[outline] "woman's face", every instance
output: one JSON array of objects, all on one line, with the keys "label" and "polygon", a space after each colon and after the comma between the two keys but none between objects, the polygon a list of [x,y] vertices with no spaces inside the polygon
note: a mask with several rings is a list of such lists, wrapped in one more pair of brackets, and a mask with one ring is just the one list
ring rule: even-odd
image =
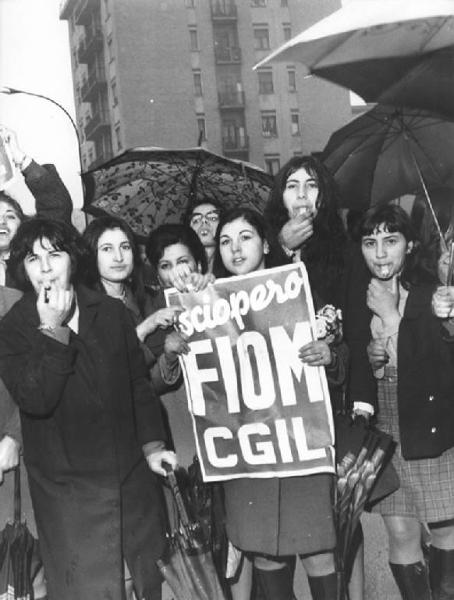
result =
[{"label": "woman's face", "polygon": [[305,215],[315,217],[318,211],[319,184],[316,178],[308,173],[305,168],[302,167],[288,176],[283,194],[283,202],[288,212],[289,218],[293,218],[299,215]]},{"label": "woman's face", "polygon": [[98,239],[97,248],[97,265],[101,280],[105,280],[112,283],[119,283],[125,281],[131,274],[133,270],[133,253],[131,245],[125,233],[119,228],[105,230]]},{"label": "woman's face", "polygon": [[4,252],[9,250],[10,244],[20,225],[21,221],[15,210],[11,207],[9,203],[0,200],[0,252]]},{"label": "woman's face", "polygon": [[206,247],[212,247],[216,244],[214,239],[219,221],[219,210],[212,204],[208,203],[204,203],[198,205],[194,210],[191,216],[190,223],[191,228],[197,233],[202,243]]},{"label": "woman's face", "polygon": [[249,273],[258,270],[265,268],[265,256],[269,251],[268,241],[262,239],[254,226],[248,223],[245,219],[241,217],[223,226],[219,238],[221,259],[226,269],[231,273],[235,275],[240,275]]},{"label": "woman's face", "polygon": [[70,255],[66,252],[55,248],[47,238],[35,240],[32,251],[24,258],[24,266],[26,274],[37,295],[42,287],[68,290],[71,286],[71,276],[72,272]]},{"label": "woman's face", "polygon": [[166,247],[157,265],[157,272],[161,285],[165,288],[172,287],[173,283],[173,277],[175,273],[184,274],[182,275],[198,271],[198,266],[191,252],[187,246],[181,243],[177,243]]},{"label": "woman's face", "polygon": [[385,224],[381,224],[373,233],[362,237],[361,245],[364,258],[367,265],[373,276],[382,280],[387,280],[401,273],[406,259],[406,255],[410,253],[413,247],[413,241],[408,242],[402,233],[398,232],[390,233],[386,228]]}]

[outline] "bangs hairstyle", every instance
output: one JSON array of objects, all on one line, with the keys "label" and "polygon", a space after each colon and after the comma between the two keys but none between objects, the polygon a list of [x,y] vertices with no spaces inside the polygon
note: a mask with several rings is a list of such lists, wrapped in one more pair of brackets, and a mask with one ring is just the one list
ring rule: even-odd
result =
[{"label": "bangs hairstyle", "polygon": [[291,262],[285,254],[273,233],[262,215],[255,210],[244,207],[236,207],[227,211],[221,216],[215,238],[215,251],[213,263],[213,274],[217,277],[228,277],[232,275],[225,267],[221,257],[220,248],[220,236],[224,226],[238,219],[243,219],[256,230],[262,241],[267,241],[269,246],[269,253],[265,255],[265,268],[269,268],[286,264]]},{"label": "bangs hairstyle", "polygon": [[25,270],[24,263],[25,258],[33,253],[33,248],[36,241],[48,240],[53,249],[65,252],[69,255],[71,263],[71,283],[78,283],[80,270],[86,259],[87,251],[81,236],[75,227],[61,221],[39,218],[32,218],[22,223],[18,229],[11,243],[8,265],[19,288],[24,291],[33,290]]},{"label": "bangs hairstyle", "polygon": [[224,209],[221,203],[216,199],[198,198],[191,201],[188,206],[186,211],[183,217],[183,224],[190,226],[191,218],[197,207],[204,204],[208,204],[213,205],[214,209],[218,211],[221,216],[224,210]]},{"label": "bangs hairstyle", "polygon": [[152,231],[148,238],[145,249],[147,258],[153,270],[153,273],[157,281],[157,269],[159,261],[161,260],[167,247],[177,244],[185,245],[195,261],[200,267],[202,273],[206,273],[207,269],[207,259],[204,247],[198,236],[192,228],[186,225],[176,224],[165,224]]},{"label": "bangs hairstyle", "polygon": [[138,304],[141,313],[144,309],[145,297],[145,289],[143,275],[143,262],[141,257],[140,250],[133,231],[123,219],[111,216],[103,216],[95,219],[87,226],[82,236],[88,249],[88,254],[83,275],[87,286],[105,293],[105,289],[101,282],[98,266],[98,243],[101,236],[107,231],[118,229],[124,233],[132,249],[133,261],[133,270],[126,282],[130,287]]},{"label": "bangs hairstyle", "polygon": [[11,209],[15,212],[21,223],[24,222],[27,218],[18,202],[0,190],[0,201],[5,203],[9,205]]},{"label": "bangs hairstyle", "polygon": [[413,242],[414,245],[412,251],[406,256],[403,270],[401,276],[401,281],[404,288],[408,289],[410,285],[415,285],[429,283],[435,283],[437,279],[436,274],[436,262],[428,263],[422,253],[420,241],[413,226],[412,222],[408,214],[399,206],[392,204],[384,204],[370,209],[365,212],[358,226],[358,235],[362,238],[376,234],[381,230],[391,233],[401,233],[407,242]]}]

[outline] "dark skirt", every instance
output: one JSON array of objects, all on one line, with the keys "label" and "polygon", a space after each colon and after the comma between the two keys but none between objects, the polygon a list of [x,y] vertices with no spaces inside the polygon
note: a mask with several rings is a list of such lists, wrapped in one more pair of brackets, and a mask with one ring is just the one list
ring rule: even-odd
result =
[{"label": "dark skirt", "polygon": [[333,516],[333,476],[328,474],[318,474],[301,477],[273,478],[269,479],[237,479],[224,482],[227,533],[230,540],[235,546],[243,550],[277,556],[300,554],[311,554],[332,550],[335,545],[335,532]]},{"label": "dark skirt", "polygon": [[429,523],[443,521],[454,517],[454,448],[449,449],[436,458],[405,460],[402,455],[400,441],[398,409],[397,392],[397,379],[396,370],[388,368],[383,379],[378,380],[378,395],[379,409],[378,424],[381,429],[392,436],[397,443],[392,462],[400,479],[400,488],[375,505],[373,509],[385,516],[396,516],[413,517],[423,522]]}]

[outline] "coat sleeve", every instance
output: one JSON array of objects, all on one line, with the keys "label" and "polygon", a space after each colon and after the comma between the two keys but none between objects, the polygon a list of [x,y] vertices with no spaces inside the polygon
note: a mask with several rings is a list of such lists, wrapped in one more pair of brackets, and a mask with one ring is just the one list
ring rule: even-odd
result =
[{"label": "coat sleeve", "polygon": [[36,214],[40,217],[65,221],[67,223],[71,223],[72,203],[70,195],[66,187],[60,177],[54,165],[48,164],[44,165],[40,165],[33,161],[23,172],[24,178],[27,185],[34,197],[36,202]]},{"label": "coat sleeve", "polygon": [[61,400],[67,379],[72,372],[76,353],[75,349],[51,338],[42,333],[27,320],[23,318],[19,305],[15,305],[0,323],[0,375],[14,400],[23,411],[32,415],[43,416],[51,414]]},{"label": "coat sleeve", "polygon": [[3,381],[0,378],[0,440],[3,436],[7,435],[13,438],[21,444],[21,431],[19,411]]},{"label": "coat sleeve", "polygon": [[137,338],[135,327],[131,317],[126,308],[124,306],[122,311],[129,365],[138,438],[139,442],[142,446],[150,442],[166,439],[161,413],[160,399],[154,388],[151,386],[147,376],[147,367],[145,363],[144,355]]}]

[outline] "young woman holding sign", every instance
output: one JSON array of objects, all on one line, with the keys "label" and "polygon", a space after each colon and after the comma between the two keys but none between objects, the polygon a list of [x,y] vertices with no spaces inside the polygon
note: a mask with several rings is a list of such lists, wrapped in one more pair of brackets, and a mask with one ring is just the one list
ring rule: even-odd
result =
[{"label": "young woman holding sign", "polygon": [[[382,514],[389,537],[389,557],[391,569],[403,597],[421,600],[454,598],[454,422],[454,383],[452,338],[431,311],[431,298],[436,285],[436,255],[431,264],[423,260],[418,241],[407,214],[399,206],[385,205],[368,210],[360,223],[361,249],[368,272],[365,277],[359,272],[350,299],[349,311],[355,314],[356,340],[352,335],[350,393],[354,397],[374,404],[378,398],[378,423],[381,429],[394,437],[397,447],[392,461],[401,481],[400,488],[376,505],[376,510]],[[421,523],[429,524],[431,539],[429,566],[431,593],[427,568],[421,548]],[[447,287],[434,296],[434,312],[447,323],[449,314],[444,303]]]},{"label": "young woman holding sign", "polygon": [[[335,600],[337,592],[337,579],[332,551],[335,545],[332,502],[333,475],[317,474],[303,477],[237,479],[224,482],[226,506],[227,531],[229,538],[234,545],[252,556],[266,600],[291,600],[293,596],[293,577],[288,558],[299,554],[308,575],[313,598]],[[282,254],[282,250],[267,231],[263,217],[251,210],[239,208],[229,211],[221,217],[216,237],[217,241],[213,272],[218,275],[242,275],[288,262]],[[300,351],[301,360],[313,366],[324,366],[333,389],[341,387],[345,376],[345,356],[342,344],[334,348],[321,339],[305,345]]]}]

